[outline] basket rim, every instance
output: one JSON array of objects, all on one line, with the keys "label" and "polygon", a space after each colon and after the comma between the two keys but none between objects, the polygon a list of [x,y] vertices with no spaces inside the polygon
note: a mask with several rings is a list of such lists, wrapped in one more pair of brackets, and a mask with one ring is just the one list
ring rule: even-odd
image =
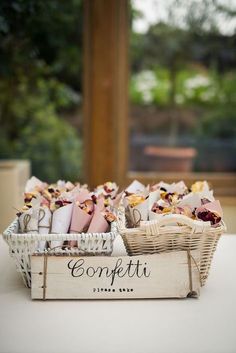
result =
[{"label": "basket rim", "polygon": [[[195,232],[191,231],[191,227],[186,225],[181,224],[177,225],[165,225],[160,227],[159,230],[158,235],[174,234],[178,233],[180,234],[185,233],[183,234],[199,235],[205,233],[221,233],[226,232],[227,228],[225,223],[223,219],[222,219],[217,227],[210,226],[207,230],[203,228],[204,230],[201,232]],[[125,210],[120,210],[119,215],[117,223],[118,232],[123,236],[126,235],[133,235],[135,232],[137,236],[146,234],[145,230],[144,228],[139,226],[140,227],[127,228],[126,223]],[[148,220],[150,221],[145,221],[150,225],[154,223],[158,225],[158,221]],[[204,224],[204,221],[201,222]]]},{"label": "basket rim", "polygon": [[4,239],[7,240],[10,238],[12,239],[16,239],[19,241],[45,240],[78,240],[82,238],[98,238],[103,237],[101,238],[106,239],[111,238],[113,241],[117,235],[117,226],[116,222],[112,222],[111,225],[111,231],[109,232],[85,233],[87,232],[77,233],[40,233],[19,233],[15,232],[16,228],[17,228],[19,223],[17,218],[15,218],[13,222],[5,229],[2,234]]}]

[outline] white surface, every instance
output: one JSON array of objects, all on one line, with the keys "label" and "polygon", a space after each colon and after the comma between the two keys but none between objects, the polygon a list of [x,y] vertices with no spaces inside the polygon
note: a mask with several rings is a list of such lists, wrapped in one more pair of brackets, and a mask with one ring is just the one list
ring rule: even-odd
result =
[{"label": "white surface", "polygon": [[[112,301],[31,301],[30,292],[21,282],[20,275],[16,273],[13,261],[8,255],[7,246],[0,237],[0,353],[33,353],[38,352],[63,353],[78,352],[85,353],[89,352],[106,353],[120,352],[155,353],[206,353],[211,352],[218,353],[236,353],[236,236],[228,236],[221,237],[208,281],[202,291],[199,299],[187,299]],[[116,255],[121,254],[120,239],[116,239]]]}]

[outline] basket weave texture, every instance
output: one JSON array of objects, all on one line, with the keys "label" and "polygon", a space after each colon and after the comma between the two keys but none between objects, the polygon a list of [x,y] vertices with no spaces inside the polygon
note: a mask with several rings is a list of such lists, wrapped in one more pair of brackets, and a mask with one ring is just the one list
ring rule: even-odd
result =
[{"label": "basket weave texture", "polygon": [[163,216],[162,220],[141,222],[139,227],[135,228],[128,228],[124,211],[119,212],[118,231],[121,235],[127,252],[129,256],[147,254],[162,253],[174,251],[189,250],[187,251],[200,250],[200,267],[199,269],[201,282],[201,286],[204,285],[208,277],[211,264],[219,239],[222,234],[226,229],[225,225],[223,222],[216,228],[209,226],[209,222],[197,221],[193,220],[183,215],[167,215]]},{"label": "basket weave texture", "polygon": [[[19,233],[19,224],[17,218],[3,233],[3,237],[9,247],[9,253],[14,259],[18,270],[21,274],[25,285],[30,288],[31,286],[31,255],[34,254],[61,255],[87,255],[85,256],[94,255],[111,255],[113,248],[113,243],[117,233],[117,227],[114,221],[111,225],[111,231],[106,233],[92,233],[70,234],[41,234]],[[65,248],[46,249],[43,251],[38,250],[37,246],[39,241],[70,241],[74,240],[78,241],[79,247]]]}]

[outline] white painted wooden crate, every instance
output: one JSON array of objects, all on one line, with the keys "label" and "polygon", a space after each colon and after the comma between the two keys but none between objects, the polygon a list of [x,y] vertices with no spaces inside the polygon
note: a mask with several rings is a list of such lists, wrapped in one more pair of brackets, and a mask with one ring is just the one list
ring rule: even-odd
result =
[{"label": "white painted wooden crate", "polygon": [[199,270],[200,258],[200,254],[198,250],[193,251],[182,251],[159,254],[134,256],[106,257],[102,256],[90,257],[80,256],[44,255],[33,255],[31,258],[31,266],[32,284],[31,291],[32,299],[124,299],[147,298],[183,298],[189,296],[199,297],[200,293],[200,274]]}]

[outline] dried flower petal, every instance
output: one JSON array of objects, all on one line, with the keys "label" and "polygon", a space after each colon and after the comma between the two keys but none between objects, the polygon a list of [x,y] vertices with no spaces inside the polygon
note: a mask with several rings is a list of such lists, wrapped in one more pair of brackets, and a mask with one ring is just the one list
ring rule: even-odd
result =
[{"label": "dried flower petal", "polygon": [[131,195],[127,197],[128,202],[131,207],[134,207],[145,201],[146,198],[142,195],[138,194],[131,194]]},{"label": "dried flower petal", "polygon": [[197,217],[199,219],[206,222],[208,221],[211,222],[212,225],[216,225],[217,224],[221,221],[221,217],[217,214],[213,212],[206,210],[207,211],[198,212]]},{"label": "dried flower petal", "polygon": [[104,217],[108,223],[111,223],[116,220],[116,216],[111,212],[107,210],[101,214],[105,215],[104,216]]}]

